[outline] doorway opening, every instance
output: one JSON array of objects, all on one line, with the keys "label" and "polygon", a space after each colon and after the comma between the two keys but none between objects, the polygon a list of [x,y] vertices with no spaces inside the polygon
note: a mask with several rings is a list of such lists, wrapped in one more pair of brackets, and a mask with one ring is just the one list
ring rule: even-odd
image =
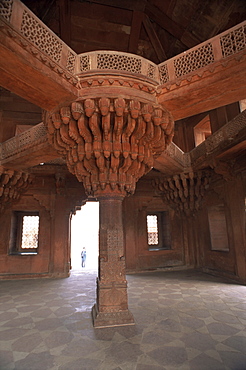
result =
[{"label": "doorway opening", "polygon": [[[89,201],[81,207],[81,210],[77,211],[75,215],[72,216],[71,225],[71,264],[72,270],[81,271],[98,270],[98,265],[99,237],[98,239],[99,231],[99,202],[93,201]],[[84,267],[82,267],[82,261],[81,254],[82,250],[86,250],[86,258],[84,263]]]}]

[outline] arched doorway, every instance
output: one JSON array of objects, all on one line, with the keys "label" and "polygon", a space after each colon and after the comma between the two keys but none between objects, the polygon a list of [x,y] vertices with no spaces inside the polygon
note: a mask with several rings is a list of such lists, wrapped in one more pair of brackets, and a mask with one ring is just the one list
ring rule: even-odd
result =
[{"label": "arched doorway", "polygon": [[[72,216],[71,225],[71,262],[72,270],[98,270],[98,243],[99,221],[99,202],[93,201],[88,201],[85,205],[81,207],[81,210],[77,211],[75,215]],[[86,251],[86,256],[85,267],[82,268],[81,261],[81,252],[84,247]]]}]

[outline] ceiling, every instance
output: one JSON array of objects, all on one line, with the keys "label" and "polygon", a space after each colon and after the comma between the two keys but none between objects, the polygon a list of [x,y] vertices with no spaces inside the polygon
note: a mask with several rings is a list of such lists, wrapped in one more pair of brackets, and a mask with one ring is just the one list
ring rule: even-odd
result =
[{"label": "ceiling", "polygon": [[24,0],[23,2],[50,28],[77,53],[99,50],[112,50],[135,53],[142,56],[156,63],[162,62],[230,28],[246,19],[246,0],[111,0]]}]

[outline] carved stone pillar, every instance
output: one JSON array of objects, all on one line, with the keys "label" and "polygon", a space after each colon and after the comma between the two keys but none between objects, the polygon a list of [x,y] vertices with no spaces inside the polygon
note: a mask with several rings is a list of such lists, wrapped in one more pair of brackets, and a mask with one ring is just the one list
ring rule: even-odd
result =
[{"label": "carved stone pillar", "polygon": [[[127,294],[127,285],[125,273],[124,241],[122,221],[122,202],[125,196],[134,193],[137,180],[151,170],[155,158],[163,152],[173,136],[173,120],[169,112],[157,103],[151,94],[151,100],[146,100],[146,92],[144,92],[144,99],[137,98],[133,99],[112,96],[112,95],[97,97],[80,98],[69,105],[61,108],[56,112],[46,114],[46,121],[50,143],[55,147],[66,160],[68,168],[84,186],[87,194],[99,199],[100,205],[99,236],[99,275],[97,283],[97,302],[93,309],[93,322],[96,327],[134,324],[133,317],[128,309]],[[116,96],[120,96],[120,89]],[[97,89],[94,94],[99,94]]]},{"label": "carved stone pillar", "polygon": [[123,235],[122,212],[122,202],[125,195],[120,194],[102,195],[98,197],[100,201],[100,212],[99,217],[100,221],[99,238],[99,275],[97,281],[97,302],[94,306],[92,311],[94,327],[97,327],[134,324],[134,320],[132,315],[128,309],[127,288],[127,284],[125,272],[124,239]]}]

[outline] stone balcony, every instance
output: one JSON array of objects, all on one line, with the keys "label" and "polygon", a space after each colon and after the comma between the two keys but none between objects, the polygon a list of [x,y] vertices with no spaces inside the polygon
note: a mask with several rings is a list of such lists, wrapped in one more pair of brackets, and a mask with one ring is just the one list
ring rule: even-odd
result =
[{"label": "stone balcony", "polygon": [[[216,86],[211,86],[214,90],[220,82],[228,78],[227,64],[233,62],[236,68],[231,72],[234,76],[234,83],[237,88],[233,90],[234,96],[238,95],[237,100],[245,98],[245,90],[241,86],[242,74],[245,70],[244,65],[246,46],[246,21],[241,23],[213,38],[158,65],[137,55],[113,51],[95,51],[78,55],[37,18],[27,7],[18,0],[6,0],[0,6],[0,33],[4,33],[3,45],[10,46],[5,37],[6,36],[16,43],[32,57],[46,66],[42,73],[48,76],[51,81],[52,74],[62,88],[68,91],[60,94],[59,101],[76,97],[80,86],[79,82],[82,77],[101,74],[114,74],[119,77],[127,75],[133,76],[141,81],[151,82],[153,90],[160,100],[173,115],[175,120],[180,119],[183,111],[186,116],[197,114],[193,99],[199,99],[201,104],[203,98],[201,90],[199,98],[188,93],[187,83],[192,92],[192,83],[196,88],[200,80],[207,78],[211,80],[211,76],[216,76]],[[48,99],[43,102],[39,99],[43,108],[49,110],[57,105],[57,100],[53,97],[53,101]],[[18,74],[18,67],[15,72],[14,65],[8,78],[21,78]],[[190,112],[191,108],[185,110],[183,106],[189,104],[189,99],[192,100],[193,112]],[[182,86],[186,87],[187,94],[182,90],[182,103],[178,91]],[[14,48],[16,55],[20,52],[19,48]],[[5,86],[10,83],[2,77]],[[230,94],[224,86],[224,94]],[[205,108],[200,107],[196,109],[203,112]],[[47,84],[47,95],[49,95],[49,84]],[[4,59],[5,48],[1,53]],[[35,100],[35,95],[29,97]],[[207,103],[207,109],[212,109]],[[179,106],[183,107],[178,113]],[[174,97],[170,94],[175,91]],[[209,93],[211,99],[212,89]],[[242,73],[236,73],[239,69]],[[30,74],[30,81],[33,76]],[[8,64],[3,67],[8,68]]]},{"label": "stone balcony", "polygon": [[[0,6],[0,83],[20,95],[25,92],[27,97],[36,104],[47,110],[56,109],[58,105],[91,94],[109,90],[116,95],[125,90],[126,96],[133,90],[136,97],[147,98],[164,105],[173,115],[175,119],[181,119],[183,114],[187,116],[219,106],[221,98],[226,105],[226,98],[230,102],[236,99],[245,98],[245,77],[246,29],[246,21],[199,45],[158,65],[137,55],[113,51],[95,51],[78,55],[37,18],[27,7],[18,0],[5,0]],[[52,160],[58,156],[48,143],[44,126],[40,124],[0,145],[0,164],[11,166],[32,166],[40,163],[40,153],[43,162]],[[245,127],[245,116],[241,123],[236,125],[237,119],[217,132],[190,153],[183,153],[173,142],[155,162],[155,168],[165,172],[173,171],[178,172],[194,164],[200,167],[213,146],[215,150],[223,142],[229,142],[231,126],[236,133]],[[201,79],[207,79],[208,85],[204,82],[201,88]],[[11,63],[5,62],[11,57]],[[28,91],[24,91],[26,85]],[[226,127],[230,127],[228,133]],[[32,152],[32,158],[28,155]]]}]

